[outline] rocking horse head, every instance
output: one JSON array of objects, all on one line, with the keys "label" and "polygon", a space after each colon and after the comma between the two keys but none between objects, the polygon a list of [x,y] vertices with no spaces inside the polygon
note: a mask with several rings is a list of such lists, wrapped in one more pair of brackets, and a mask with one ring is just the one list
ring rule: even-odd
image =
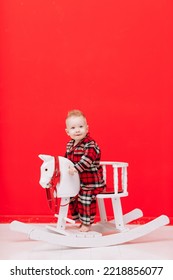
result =
[{"label": "rocking horse head", "polygon": [[39,182],[42,187],[47,189],[51,187],[55,188],[57,197],[72,197],[78,194],[80,186],[80,182],[78,173],[73,174],[75,175],[70,175],[68,171],[69,167],[74,165],[71,161],[64,157],[59,156],[57,157],[42,154],[38,157],[43,160],[43,162],[41,166],[41,173],[40,180]]}]

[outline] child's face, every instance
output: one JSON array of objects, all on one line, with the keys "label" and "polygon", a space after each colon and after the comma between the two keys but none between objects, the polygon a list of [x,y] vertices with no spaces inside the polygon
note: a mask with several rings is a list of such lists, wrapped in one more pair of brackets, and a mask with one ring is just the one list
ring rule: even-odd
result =
[{"label": "child's face", "polygon": [[83,116],[70,116],[66,121],[66,131],[67,135],[68,135],[74,140],[76,144],[82,140],[86,135],[88,132],[88,126],[86,120]]}]

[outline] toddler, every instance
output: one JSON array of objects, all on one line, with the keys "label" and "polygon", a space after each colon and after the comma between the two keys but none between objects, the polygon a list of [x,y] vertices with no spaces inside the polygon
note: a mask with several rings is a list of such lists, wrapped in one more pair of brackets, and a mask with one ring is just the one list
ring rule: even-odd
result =
[{"label": "toddler", "polygon": [[102,192],[105,187],[105,183],[103,179],[103,172],[102,167],[100,163],[101,152],[99,147],[95,140],[90,137],[88,130],[88,126],[87,121],[85,115],[81,111],[77,110],[73,110],[68,113],[66,120],[66,131],[67,135],[71,138],[66,147],[66,157],[74,163],[74,167],[69,167],[69,172],[72,176],[76,172],[78,171],[80,179],[80,190],[78,196],[72,199],[70,203],[70,209],[72,216],[73,220],[80,220],[81,223],[79,229],[80,231],[85,232],[89,231],[90,227],[94,220],[96,213],[96,195]]}]

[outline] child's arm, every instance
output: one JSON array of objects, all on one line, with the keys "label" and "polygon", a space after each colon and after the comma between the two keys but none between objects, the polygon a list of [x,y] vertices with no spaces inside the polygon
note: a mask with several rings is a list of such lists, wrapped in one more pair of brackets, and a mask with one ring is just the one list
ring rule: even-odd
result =
[{"label": "child's arm", "polygon": [[77,173],[77,169],[75,167],[69,166],[69,174],[71,175],[75,175],[73,174]]},{"label": "child's arm", "polygon": [[77,171],[81,173],[82,172],[91,168],[91,164],[92,165],[94,161],[98,160],[98,157],[100,153],[100,150],[98,146],[96,145],[95,145],[94,141],[91,141],[89,144],[88,142],[85,148],[85,152],[83,156],[81,158],[79,162],[75,164],[75,169],[76,167]]}]

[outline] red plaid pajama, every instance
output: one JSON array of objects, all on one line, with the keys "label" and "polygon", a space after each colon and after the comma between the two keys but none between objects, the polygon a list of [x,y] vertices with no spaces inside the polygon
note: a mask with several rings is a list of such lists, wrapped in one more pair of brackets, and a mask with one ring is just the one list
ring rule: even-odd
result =
[{"label": "red plaid pajama", "polygon": [[89,225],[93,223],[96,215],[96,195],[103,191],[104,189],[104,187],[99,187],[101,188],[96,188],[93,190],[86,190],[80,189],[78,196],[74,198],[75,199],[70,202],[70,209],[72,217],[75,220],[79,220],[84,224]]},{"label": "red plaid pajama", "polygon": [[74,140],[70,140],[67,144],[66,157],[73,162],[75,167],[79,173],[80,179],[80,191],[77,198],[73,199],[75,200],[70,203],[70,208],[72,216],[74,220],[80,219],[82,223],[89,225],[93,223],[96,213],[96,195],[101,192],[102,192],[106,185],[103,179],[103,172],[102,167],[100,164],[100,158],[101,154],[100,149],[97,143],[87,134],[85,138],[80,141],[75,147],[74,144]]}]

